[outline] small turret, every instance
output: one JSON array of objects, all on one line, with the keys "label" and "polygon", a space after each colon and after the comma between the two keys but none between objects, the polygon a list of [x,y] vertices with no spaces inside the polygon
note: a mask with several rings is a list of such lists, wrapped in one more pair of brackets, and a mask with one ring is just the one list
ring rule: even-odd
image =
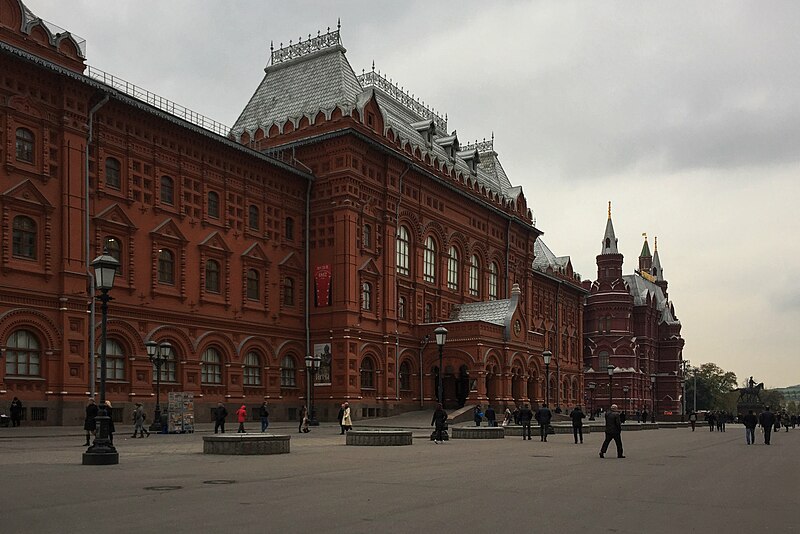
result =
[{"label": "small turret", "polygon": [[602,245],[602,251],[596,258],[598,271],[597,278],[598,281],[612,281],[622,278],[622,273],[623,255],[618,252],[618,241],[615,235],[611,215],[611,203],[609,200],[608,207],[608,217]]},{"label": "small turret", "polygon": [[641,234],[644,238],[644,243],[639,258],[639,271],[641,272],[650,274],[651,272],[653,258],[650,252],[646,233]]}]

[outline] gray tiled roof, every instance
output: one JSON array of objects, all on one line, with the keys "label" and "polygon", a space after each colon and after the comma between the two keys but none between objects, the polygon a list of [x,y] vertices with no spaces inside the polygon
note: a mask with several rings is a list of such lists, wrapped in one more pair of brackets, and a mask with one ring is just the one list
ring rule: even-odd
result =
[{"label": "gray tiled roof", "polygon": [[637,274],[625,275],[622,277],[628,286],[630,294],[634,297],[634,305],[639,306],[645,304],[648,293],[651,293],[651,298],[655,299],[656,307],[661,313],[661,318],[660,322],[666,322],[669,324],[681,324],[678,320],[673,317],[670,304],[665,296],[661,287]]},{"label": "gray tiled roof", "polygon": [[334,46],[310,55],[268,67],[261,83],[235,123],[233,131],[238,135],[246,130],[252,132],[262,125],[266,131],[274,123],[280,124],[291,118],[298,118],[304,115],[315,116],[320,110],[331,111],[338,105],[344,107],[354,107],[358,97],[363,90],[344,54],[345,50],[342,46]]},{"label": "gray tiled roof", "polygon": [[566,273],[566,268],[570,261],[570,256],[565,256],[557,257],[547,246],[539,236],[534,243],[534,252],[535,258],[533,264],[534,269],[545,272],[548,268],[552,268],[556,272]]},{"label": "gray tiled roof", "polygon": [[511,306],[511,299],[501,299],[503,300],[486,301],[461,304],[453,309],[450,319],[453,321],[481,321],[504,326],[506,318]]}]

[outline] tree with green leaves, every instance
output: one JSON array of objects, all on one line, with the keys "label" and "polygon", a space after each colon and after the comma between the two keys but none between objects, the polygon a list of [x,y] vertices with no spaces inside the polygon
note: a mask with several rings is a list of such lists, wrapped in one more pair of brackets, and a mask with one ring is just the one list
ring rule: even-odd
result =
[{"label": "tree with green leaves", "polygon": [[688,367],[686,375],[686,392],[687,406],[691,406],[694,398],[695,376],[697,389],[697,409],[704,410],[724,410],[731,411],[730,392],[737,387],[737,378],[735,373],[724,370],[714,363],[705,363],[698,367]]}]

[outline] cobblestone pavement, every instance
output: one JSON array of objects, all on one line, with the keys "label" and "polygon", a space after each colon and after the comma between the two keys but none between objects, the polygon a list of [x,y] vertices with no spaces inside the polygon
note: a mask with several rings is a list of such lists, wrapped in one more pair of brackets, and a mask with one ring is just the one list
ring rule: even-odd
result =
[{"label": "cobblestone pavement", "polygon": [[114,436],[121,463],[115,466],[82,466],[81,455],[84,450],[80,429],[0,429],[0,521],[3,533],[104,531],[109,532],[419,532],[620,532],[625,533],[726,532],[798,532],[796,516],[800,499],[800,430],[773,434],[772,445],[745,446],[744,429],[730,424],[726,433],[672,429],[623,433],[626,459],[616,459],[613,447],[605,460],[597,457],[602,433],[587,434],[583,445],[574,445],[571,435],[552,435],[547,443],[508,437],[502,440],[454,440],[438,446],[427,440],[428,430],[414,430],[414,445],[401,447],[346,447],[338,426],[325,423],[308,434],[298,434],[294,424],[271,424],[270,431],[291,434],[291,454],[267,456],[215,456],[202,454],[202,433],[131,439],[126,430]]}]

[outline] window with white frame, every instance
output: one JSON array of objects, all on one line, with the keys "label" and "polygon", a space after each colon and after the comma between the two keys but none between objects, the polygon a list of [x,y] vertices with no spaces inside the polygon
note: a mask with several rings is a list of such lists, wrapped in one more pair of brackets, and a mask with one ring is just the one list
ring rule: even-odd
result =
[{"label": "window with white frame", "polygon": [[405,226],[401,226],[397,234],[396,253],[396,270],[398,274],[407,275],[410,273],[409,266],[409,232]]},{"label": "window with white frame", "polygon": [[497,300],[498,296],[498,268],[496,263],[492,262],[489,267],[488,284],[488,292],[489,300]]},{"label": "window with white frame", "polygon": [[436,271],[435,267],[436,259],[436,245],[432,237],[429,235],[425,242],[423,265],[423,278],[425,282],[431,283],[435,283],[436,279]]},{"label": "window with white frame", "polygon": [[480,287],[480,261],[477,255],[472,255],[470,264],[469,277],[469,294],[475,296],[479,296],[480,294],[479,285]]},{"label": "window with white frame", "polygon": [[454,290],[458,290],[458,280],[459,258],[457,249],[452,245],[449,250],[447,284],[449,289]]},{"label": "window with white frame", "polygon": [[16,330],[9,337],[6,343],[5,359],[6,361],[6,376],[37,377],[41,375],[40,360],[41,362],[41,354],[40,345],[37,337],[31,332],[27,330]]},{"label": "window with white frame", "polygon": [[222,360],[220,352],[216,348],[210,347],[203,352],[202,359],[201,383],[209,385],[217,385],[222,383]]},{"label": "window with white frame", "polygon": [[287,355],[283,357],[281,364],[281,387],[292,388],[296,387],[296,367],[295,358],[291,355]]},{"label": "window with white frame", "polygon": [[[108,339],[106,342],[106,376],[107,380],[125,380],[125,355],[121,346],[116,340]],[[101,375],[101,346],[98,346],[96,353],[97,354],[96,363],[96,378],[99,382]]]},{"label": "window with white frame", "polygon": [[261,370],[260,359],[258,353],[254,351],[249,351],[245,356],[244,360],[243,379],[243,384],[246,386],[256,386],[261,385]]}]

